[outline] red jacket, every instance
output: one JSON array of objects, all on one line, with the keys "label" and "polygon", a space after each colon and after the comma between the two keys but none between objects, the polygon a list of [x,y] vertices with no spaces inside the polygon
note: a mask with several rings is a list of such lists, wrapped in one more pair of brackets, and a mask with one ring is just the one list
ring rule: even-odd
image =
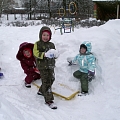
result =
[{"label": "red jacket", "polygon": [[23,50],[26,48],[32,49],[30,50],[33,51],[33,48],[34,44],[25,42],[21,44],[20,46],[17,54],[16,57],[20,62],[21,64],[21,66],[26,74],[28,74],[32,72],[32,73],[35,72],[34,68],[36,68],[36,64],[35,59],[32,52],[32,56],[29,58],[25,57],[23,54]]}]

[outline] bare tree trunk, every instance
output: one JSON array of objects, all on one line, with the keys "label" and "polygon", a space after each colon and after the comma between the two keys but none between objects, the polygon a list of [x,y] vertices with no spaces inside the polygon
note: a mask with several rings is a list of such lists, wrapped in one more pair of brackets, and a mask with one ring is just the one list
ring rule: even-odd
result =
[{"label": "bare tree trunk", "polygon": [[51,18],[51,13],[50,2],[52,0],[48,0],[48,6],[50,18]]},{"label": "bare tree trunk", "polygon": [[9,20],[8,13],[7,15],[7,20]]},{"label": "bare tree trunk", "polygon": [[23,14],[21,14],[21,20],[23,20]]},{"label": "bare tree trunk", "polygon": [[30,14],[29,12],[30,16],[30,21],[32,18],[32,1],[30,0]]},{"label": "bare tree trunk", "polygon": [[66,12],[66,0],[63,0],[63,7]]},{"label": "bare tree trunk", "polygon": [[0,0],[0,18],[2,14],[2,13],[4,0]]},{"label": "bare tree trunk", "polygon": [[14,14],[14,20],[18,19],[16,18],[16,14]]}]

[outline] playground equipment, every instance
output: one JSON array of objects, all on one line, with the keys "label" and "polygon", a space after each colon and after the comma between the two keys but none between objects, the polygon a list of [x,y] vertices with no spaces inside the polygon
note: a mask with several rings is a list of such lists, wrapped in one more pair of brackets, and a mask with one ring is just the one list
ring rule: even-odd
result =
[{"label": "playground equipment", "polygon": [[62,19],[60,19],[60,28],[56,28],[55,30],[61,29],[60,30],[61,36],[63,33],[62,29],[64,29],[64,33],[71,33],[71,31],[74,31],[74,27],[72,18],[70,18],[70,16],[68,18],[64,18],[65,14],[66,16],[66,11],[68,10],[69,14],[72,15],[76,14],[77,12],[77,7],[75,3],[76,2],[70,2],[68,5],[68,9],[66,9],[65,11],[65,8],[61,8],[59,9],[59,13],[58,13],[61,18],[62,16]]},{"label": "playground equipment", "polygon": [[[66,16],[65,15],[65,9],[64,8],[60,8],[59,11],[59,13],[58,13],[60,17]],[[63,13],[60,12],[63,11]]]},{"label": "playground equipment", "polygon": [[59,13],[58,13],[60,17],[64,17],[66,14],[66,10],[68,10],[71,15],[73,15],[77,13],[77,7],[75,3],[76,2],[70,2],[68,6],[68,9],[65,10],[64,8],[60,8],[59,11]]},{"label": "playground equipment", "polygon": [[64,33],[71,33],[72,30],[74,33],[74,28],[73,19],[71,18],[63,18],[61,19],[60,20],[60,27],[55,29],[56,30],[60,29],[61,36],[63,33],[63,29],[64,31]]},{"label": "playground equipment", "polygon": [[76,14],[77,10],[77,6],[76,6],[75,2],[70,2],[69,7],[69,13],[72,14]]}]

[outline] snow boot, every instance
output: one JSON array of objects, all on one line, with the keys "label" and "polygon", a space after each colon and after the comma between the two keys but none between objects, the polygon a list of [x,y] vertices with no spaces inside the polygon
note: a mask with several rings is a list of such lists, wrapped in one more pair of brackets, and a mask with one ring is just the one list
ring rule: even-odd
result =
[{"label": "snow boot", "polygon": [[38,95],[42,95],[42,94],[39,90],[37,93]]},{"label": "snow boot", "polygon": [[81,92],[77,95],[80,96],[84,96],[88,95],[88,92]]},{"label": "snow boot", "polygon": [[52,109],[57,109],[57,107],[54,103],[53,101],[50,101],[45,103],[47,105]]},{"label": "snow boot", "polygon": [[25,86],[28,88],[31,88],[31,84],[29,84],[25,82]]}]

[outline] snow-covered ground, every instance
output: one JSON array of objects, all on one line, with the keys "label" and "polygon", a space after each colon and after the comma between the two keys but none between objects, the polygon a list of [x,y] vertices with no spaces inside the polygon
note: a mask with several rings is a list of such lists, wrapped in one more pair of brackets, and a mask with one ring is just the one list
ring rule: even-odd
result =
[{"label": "snow-covered ground", "polygon": [[[16,56],[19,46],[23,42],[29,42],[34,43],[38,40],[40,28],[44,25],[24,27],[3,27],[5,26],[0,27],[0,67],[3,69],[0,71],[4,73],[4,78],[0,80],[0,120],[61,120],[120,120],[120,74],[119,75],[120,67],[120,20],[110,20],[103,25],[98,27],[84,28],[75,29],[74,32],[69,33],[65,33],[61,35],[59,30],[55,31],[54,27],[50,27],[53,33],[51,41],[55,43],[56,49],[59,50],[60,54],[59,58],[56,61],[56,66],[55,71],[56,75],[56,79],[53,86],[55,87],[59,84],[61,84],[77,90],[80,89],[80,85],[79,80],[73,78],[72,74],[76,68],[68,66],[67,57],[73,57],[78,53],[80,44],[84,41],[91,41],[92,45],[92,50],[96,55],[101,71],[99,69],[95,79],[89,84],[90,93],[88,96],[84,96],[80,97],[76,95],[74,98],[68,101],[59,97],[55,96],[55,100],[54,101],[58,107],[58,110],[53,110],[44,104],[44,98],[36,94],[38,90],[37,86],[32,85],[31,89],[24,87],[24,80],[25,76],[19,62],[16,58]],[[62,88],[61,90],[58,85],[58,91],[62,94],[67,94],[67,89]]]}]

